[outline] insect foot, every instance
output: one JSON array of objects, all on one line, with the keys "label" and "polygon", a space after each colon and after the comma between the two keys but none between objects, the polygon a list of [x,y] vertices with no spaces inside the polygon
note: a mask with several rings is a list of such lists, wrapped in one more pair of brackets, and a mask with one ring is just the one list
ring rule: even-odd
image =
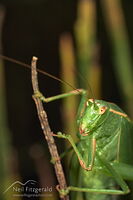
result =
[{"label": "insect foot", "polygon": [[61,138],[65,138],[66,140],[67,137],[68,136],[60,132],[58,132],[57,135],[57,137]]},{"label": "insect foot", "polygon": [[47,100],[40,91],[37,91],[33,96],[33,97],[38,98],[42,101],[47,103]]},{"label": "insect foot", "polygon": [[37,92],[36,92],[33,96],[37,98],[41,98],[43,96],[41,92],[39,91]]},{"label": "insect foot", "polygon": [[61,132],[57,132],[57,136],[58,135],[62,136],[63,134]]},{"label": "insect foot", "polygon": [[68,194],[69,193],[69,189],[65,188],[67,189],[60,189],[60,186],[58,185],[57,184],[56,188],[60,195],[60,198],[62,198]]},{"label": "insect foot", "polygon": [[57,132],[57,134],[53,134],[55,133],[51,134],[55,137],[61,138],[65,138],[66,140],[66,135],[61,133],[62,132]]}]

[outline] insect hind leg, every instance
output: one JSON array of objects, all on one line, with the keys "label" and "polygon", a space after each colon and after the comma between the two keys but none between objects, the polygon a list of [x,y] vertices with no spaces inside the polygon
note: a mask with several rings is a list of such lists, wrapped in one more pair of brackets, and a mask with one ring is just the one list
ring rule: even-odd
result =
[{"label": "insect hind leg", "polygon": [[119,186],[120,186],[122,190],[113,190],[117,193],[115,194],[128,194],[130,191],[128,185],[126,183],[115,169],[110,163],[105,160],[107,159],[105,159],[100,155],[99,157],[98,153],[96,153],[98,158],[99,159],[102,164],[103,162],[103,164],[110,173],[111,175]]}]

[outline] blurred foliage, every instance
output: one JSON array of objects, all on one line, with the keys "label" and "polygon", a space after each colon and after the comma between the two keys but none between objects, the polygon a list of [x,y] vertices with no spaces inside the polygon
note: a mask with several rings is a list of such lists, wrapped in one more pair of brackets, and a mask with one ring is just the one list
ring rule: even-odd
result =
[{"label": "blurred foliage", "polygon": [[101,3],[102,3],[103,13],[108,32],[111,42],[111,46],[110,46],[112,53],[112,58],[114,63],[117,80],[123,99],[124,97],[125,108],[131,117],[133,118],[133,108],[132,104],[133,100],[133,70],[132,65],[133,67],[133,61],[131,57],[131,47],[129,41],[128,34],[125,22],[125,20],[120,0],[102,0]]},{"label": "blurred foliage", "polygon": [[6,188],[6,182],[8,181],[9,175],[9,166],[8,164],[10,156],[9,151],[10,153],[10,141],[9,130],[7,128],[6,119],[5,102],[4,95],[4,82],[2,77],[3,71],[2,66],[2,62],[0,62],[0,95],[0,128],[0,161],[1,161],[0,168],[0,177],[1,177],[0,181],[1,189],[0,193],[0,197],[2,200],[3,192]]}]

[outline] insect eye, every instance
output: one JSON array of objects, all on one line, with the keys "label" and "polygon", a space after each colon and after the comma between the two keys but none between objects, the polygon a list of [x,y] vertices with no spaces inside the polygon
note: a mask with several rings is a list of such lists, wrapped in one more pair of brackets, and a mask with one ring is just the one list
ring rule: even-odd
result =
[{"label": "insect eye", "polygon": [[107,108],[104,106],[103,105],[100,109],[99,114],[103,114],[106,110]]}]

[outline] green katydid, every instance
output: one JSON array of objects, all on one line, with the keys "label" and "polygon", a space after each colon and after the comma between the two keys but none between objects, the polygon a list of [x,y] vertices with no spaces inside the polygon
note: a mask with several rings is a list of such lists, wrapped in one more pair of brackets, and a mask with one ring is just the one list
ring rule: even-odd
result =
[{"label": "green katydid", "polygon": [[[88,199],[93,200],[97,200],[114,199],[113,195],[121,195],[126,194],[130,192],[128,186],[121,175],[118,170],[123,168],[123,177],[124,175],[124,170],[130,170],[129,174],[133,172],[133,168],[127,164],[132,164],[131,149],[131,131],[133,131],[133,125],[128,117],[117,105],[101,100],[95,100],[87,98],[87,91],[80,89],[49,98],[46,98],[39,93],[38,94],[43,102],[49,102],[58,99],[67,97],[72,95],[76,95],[80,93],[82,97],[78,111],[77,122],[79,129],[79,131],[77,135],[79,139],[77,146],[75,144],[70,134],[63,134],[59,132],[58,134],[53,136],[66,139],[71,143],[74,152],[70,169],[70,184],[73,186],[69,186],[67,191],[58,191],[63,194],[70,192],[71,191],[77,191],[84,192],[83,196],[85,200]],[[72,193],[72,200],[76,199],[78,193]],[[127,163],[126,167],[119,163]],[[122,190],[115,188],[120,186]]]},{"label": "green katydid", "polygon": [[[68,140],[72,146],[73,151],[74,151],[70,168],[70,185],[66,191],[62,191],[58,188],[59,192],[63,195],[65,195],[71,191],[77,191],[71,193],[72,200],[77,200],[77,192],[82,192],[81,194],[85,200],[103,200],[107,199],[110,200],[114,199],[113,195],[119,195],[128,194],[130,191],[127,184],[124,180],[129,179],[133,180],[133,167],[129,165],[133,165],[132,159],[131,144],[131,132],[133,132],[133,125],[131,121],[125,113],[115,104],[100,100],[89,99],[86,91],[82,89],[78,89],[73,91],[55,96],[46,98],[38,91],[37,95],[43,102],[48,102],[74,95],[81,94],[82,98],[79,107],[77,117],[77,122],[79,129],[78,135],[79,141],[76,146],[70,134],[64,134],[60,133],[54,134],[54,136]],[[18,63],[22,65],[24,63]]]}]

